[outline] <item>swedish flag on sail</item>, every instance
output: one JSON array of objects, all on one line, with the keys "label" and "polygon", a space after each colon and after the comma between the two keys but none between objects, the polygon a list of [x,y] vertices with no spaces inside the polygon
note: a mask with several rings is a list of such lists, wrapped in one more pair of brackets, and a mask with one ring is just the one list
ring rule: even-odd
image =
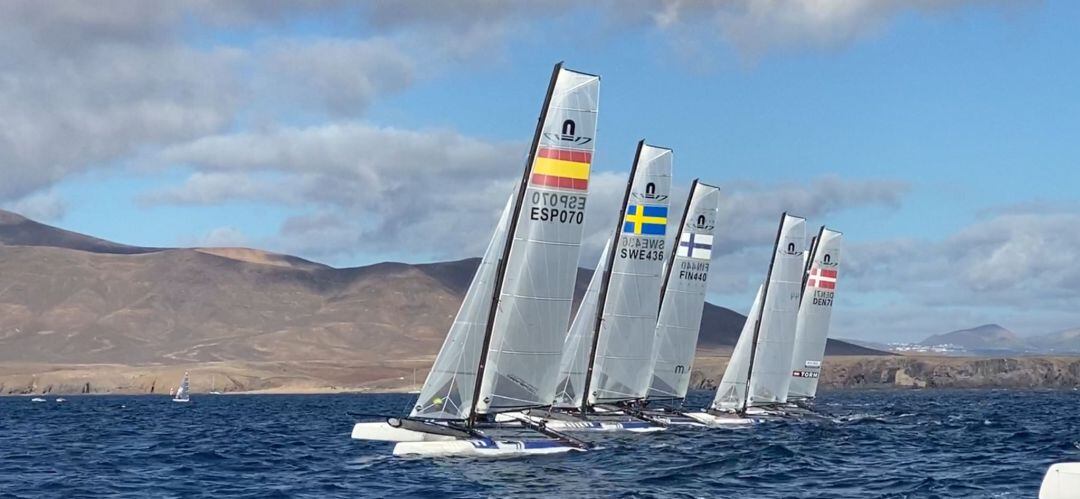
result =
[{"label": "swedish flag on sail", "polygon": [[639,235],[661,236],[665,235],[666,231],[668,207],[664,206],[634,205],[628,205],[624,221],[623,233]]}]

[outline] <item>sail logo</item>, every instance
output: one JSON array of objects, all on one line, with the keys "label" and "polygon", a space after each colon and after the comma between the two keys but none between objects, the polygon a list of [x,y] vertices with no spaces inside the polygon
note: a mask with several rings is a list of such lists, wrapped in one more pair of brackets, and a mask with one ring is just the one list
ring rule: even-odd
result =
[{"label": "sail logo", "polygon": [[833,258],[831,254],[827,253],[823,255],[820,263],[824,266],[835,267],[840,263]]},{"label": "sail logo", "polygon": [[628,234],[654,236],[664,236],[666,233],[666,229],[668,209],[666,206],[655,206],[634,204],[627,207],[623,228],[623,233]]},{"label": "sail logo", "polygon": [[800,371],[796,370],[792,372],[792,377],[811,378],[818,378],[820,373],[809,371]]},{"label": "sail logo", "polygon": [[591,164],[591,152],[547,147],[538,147],[532,170],[531,184],[535,186],[548,187],[578,191],[587,191]]},{"label": "sail logo", "polygon": [[578,136],[575,134],[576,124],[572,119],[565,119],[562,125],[561,133],[544,132],[543,135],[548,142],[557,144],[582,146],[592,141],[591,137]]},{"label": "sail logo", "polygon": [[667,199],[669,195],[663,194],[656,194],[656,183],[650,182],[646,184],[644,193],[634,192],[631,195],[636,199],[643,200],[649,202],[660,202]]},{"label": "sail logo", "polygon": [[700,231],[712,231],[715,227],[715,223],[713,220],[707,219],[704,214],[699,214],[694,220],[686,223],[686,229],[697,229]]},{"label": "sail logo", "polygon": [[814,287],[831,290],[835,289],[838,274],[838,270],[833,269],[812,268],[810,272],[810,275],[807,282],[807,287]]},{"label": "sail logo", "polygon": [[703,234],[683,233],[680,237],[680,241],[677,250],[677,256],[708,260],[711,259],[711,254],[713,239],[712,235]]},{"label": "sail logo", "polygon": [[794,256],[802,254],[797,248],[796,244],[794,242],[790,242],[784,247],[780,248],[780,252],[781,252],[789,256]]}]

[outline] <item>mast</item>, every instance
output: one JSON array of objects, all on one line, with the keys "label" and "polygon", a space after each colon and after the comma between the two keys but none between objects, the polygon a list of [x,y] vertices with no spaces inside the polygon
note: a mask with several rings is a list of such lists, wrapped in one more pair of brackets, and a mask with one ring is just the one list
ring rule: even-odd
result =
[{"label": "mast", "polygon": [[477,417],[476,410],[478,402],[494,324],[506,268],[506,261],[511,250],[520,213],[532,165],[538,146],[559,73],[563,66],[563,62],[558,62],[553,69],[548,87],[531,144],[530,149],[516,195],[511,218],[509,224],[503,252],[497,267],[490,308],[480,354],[480,359],[478,364],[469,416],[467,423],[469,427],[474,426]]},{"label": "mast", "polygon": [[820,227],[818,235],[814,238],[812,238],[806,261],[802,278],[802,282],[800,290],[800,307],[801,305],[802,297],[805,293],[806,286],[808,281],[810,270],[816,257],[817,250],[824,233],[825,227],[824,225]]},{"label": "mast", "polygon": [[667,268],[664,275],[660,292],[658,306],[658,312],[662,308],[676,254],[678,253],[678,249],[685,226],[689,211],[699,181],[696,177],[692,182],[686,202],[680,221],[679,228],[675,235],[675,251],[670,251],[667,263]]},{"label": "mast", "polygon": [[[605,274],[602,279],[599,293],[596,317],[592,340],[588,357],[588,365],[585,375],[585,381],[583,386],[581,411],[584,413],[587,407],[592,374],[594,370],[596,350],[598,346],[600,333],[612,269],[617,251],[613,245],[608,255],[608,259],[605,265]],[[644,145],[644,138],[638,144],[630,173],[628,179],[615,231],[613,237],[617,239],[621,233],[621,230],[633,184],[635,178],[642,149]]]},{"label": "mast", "polygon": [[776,237],[760,305],[758,318],[755,324],[752,338],[750,354],[748,365],[747,376],[742,410],[741,414],[745,417],[748,405],[752,374],[760,328],[771,282],[771,278],[782,233],[787,214],[786,211],[782,213]]}]

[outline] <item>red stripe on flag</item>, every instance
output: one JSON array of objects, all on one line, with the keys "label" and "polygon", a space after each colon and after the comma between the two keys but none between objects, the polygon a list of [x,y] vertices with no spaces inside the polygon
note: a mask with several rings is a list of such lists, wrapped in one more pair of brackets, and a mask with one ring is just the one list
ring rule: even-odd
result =
[{"label": "red stripe on flag", "polygon": [[533,185],[574,190],[587,191],[588,187],[588,181],[584,179],[578,179],[533,173],[531,180]]},{"label": "red stripe on flag", "polygon": [[819,287],[826,289],[835,289],[835,282],[831,281],[819,281]]},{"label": "red stripe on flag", "polygon": [[837,276],[837,270],[823,269],[821,271],[821,275],[824,277],[833,278],[835,279]]},{"label": "red stripe on flag", "polygon": [[587,151],[581,151],[540,147],[537,151],[537,157],[555,159],[583,163],[591,163],[591,153]]}]

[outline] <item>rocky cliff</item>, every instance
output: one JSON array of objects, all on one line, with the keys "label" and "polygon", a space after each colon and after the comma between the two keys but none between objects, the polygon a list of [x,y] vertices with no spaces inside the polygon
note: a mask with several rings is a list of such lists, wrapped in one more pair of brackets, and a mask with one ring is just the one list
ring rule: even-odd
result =
[{"label": "rocky cliff", "polygon": [[[855,356],[851,357],[830,357],[825,360],[821,386],[829,389],[866,388],[1013,388],[1068,389],[1080,387],[1080,357],[963,358],[936,356],[910,356],[877,357]],[[722,378],[727,359],[705,357],[693,374],[692,385],[698,388],[713,388]]]}]

